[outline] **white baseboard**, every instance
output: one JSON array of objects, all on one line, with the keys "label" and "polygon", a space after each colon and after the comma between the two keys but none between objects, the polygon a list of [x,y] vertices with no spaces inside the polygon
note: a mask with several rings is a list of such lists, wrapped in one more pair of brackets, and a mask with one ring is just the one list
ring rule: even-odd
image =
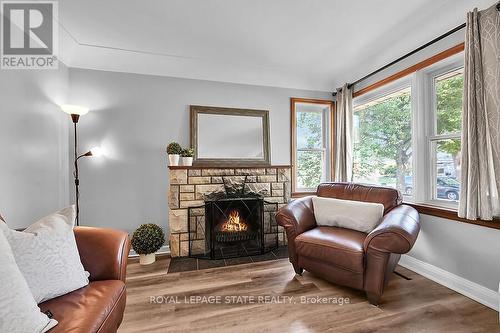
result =
[{"label": "white baseboard", "polygon": [[[161,247],[159,251],[156,252],[156,254],[170,254],[170,250],[169,245],[165,245]],[[132,248],[129,253],[129,258],[136,257],[138,257],[138,255]]]},{"label": "white baseboard", "polygon": [[398,264],[444,286],[468,297],[496,311],[499,311],[500,296],[498,292],[492,290],[442,269],[404,254]]}]

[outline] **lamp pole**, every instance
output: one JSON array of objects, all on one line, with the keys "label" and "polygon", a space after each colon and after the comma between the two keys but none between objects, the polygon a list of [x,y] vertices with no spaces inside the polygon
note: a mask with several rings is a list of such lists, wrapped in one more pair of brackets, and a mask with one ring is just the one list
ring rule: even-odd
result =
[{"label": "lamp pole", "polygon": [[88,108],[80,106],[66,104],[61,106],[62,111],[70,115],[73,123],[74,133],[74,172],[73,172],[75,187],[76,215],[75,223],[77,227],[79,224],[79,185],[78,162],[79,158],[86,156],[92,156],[92,153],[90,151],[82,155],[78,156],[78,143],[77,126],[80,116],[89,112]]}]

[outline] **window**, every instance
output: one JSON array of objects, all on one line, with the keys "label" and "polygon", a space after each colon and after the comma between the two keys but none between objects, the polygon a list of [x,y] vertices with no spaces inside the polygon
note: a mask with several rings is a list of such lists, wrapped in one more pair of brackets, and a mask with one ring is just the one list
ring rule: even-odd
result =
[{"label": "window", "polygon": [[366,96],[355,100],[353,120],[354,124],[353,157],[354,157],[353,174],[354,181],[362,183],[390,186],[398,189],[407,196],[412,197],[412,114],[411,91],[409,79],[404,79],[377,90]]},{"label": "window", "polygon": [[458,202],[460,189],[460,156],[461,134],[461,122],[463,79],[463,68],[453,68],[457,66],[451,66],[452,68],[446,67],[440,68],[435,72],[430,73],[432,83],[431,87],[432,91],[432,122],[431,129],[433,131],[429,137],[431,171],[431,200],[443,201],[454,203]]},{"label": "window", "polygon": [[449,207],[456,207],[459,199],[460,191],[460,166],[461,124],[463,81],[463,53],[456,54],[421,67],[411,72],[407,72],[396,80],[357,96],[354,100],[354,150],[353,181],[357,182],[389,186],[396,188],[402,192],[405,201]]},{"label": "window", "polygon": [[292,190],[294,193],[301,192],[313,192],[320,183],[331,179],[331,128],[333,105],[333,101],[300,99],[296,98],[292,98],[291,102],[292,114],[292,170],[293,174],[292,185]]}]

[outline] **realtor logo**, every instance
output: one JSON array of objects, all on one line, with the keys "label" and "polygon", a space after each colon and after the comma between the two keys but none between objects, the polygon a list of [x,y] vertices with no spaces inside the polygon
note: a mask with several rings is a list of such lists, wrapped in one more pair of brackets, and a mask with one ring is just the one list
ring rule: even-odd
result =
[{"label": "realtor logo", "polygon": [[57,15],[57,1],[38,1],[34,2],[18,1],[1,1],[1,41],[0,64],[1,69],[58,69],[57,53],[58,49],[57,27],[56,23]]}]

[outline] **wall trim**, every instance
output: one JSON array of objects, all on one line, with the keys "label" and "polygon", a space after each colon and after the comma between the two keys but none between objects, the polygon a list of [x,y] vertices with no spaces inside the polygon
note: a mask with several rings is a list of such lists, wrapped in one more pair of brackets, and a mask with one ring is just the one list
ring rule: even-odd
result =
[{"label": "wall trim", "polygon": [[[160,249],[160,250],[155,253],[157,254],[170,254],[170,250],[169,245],[163,245]],[[132,248],[129,253],[129,258],[138,257],[138,255]]]},{"label": "wall trim", "polygon": [[437,267],[407,255],[402,255],[399,265],[408,269],[461,294],[478,302],[498,312],[499,311],[500,297],[499,293],[476,283]]}]

